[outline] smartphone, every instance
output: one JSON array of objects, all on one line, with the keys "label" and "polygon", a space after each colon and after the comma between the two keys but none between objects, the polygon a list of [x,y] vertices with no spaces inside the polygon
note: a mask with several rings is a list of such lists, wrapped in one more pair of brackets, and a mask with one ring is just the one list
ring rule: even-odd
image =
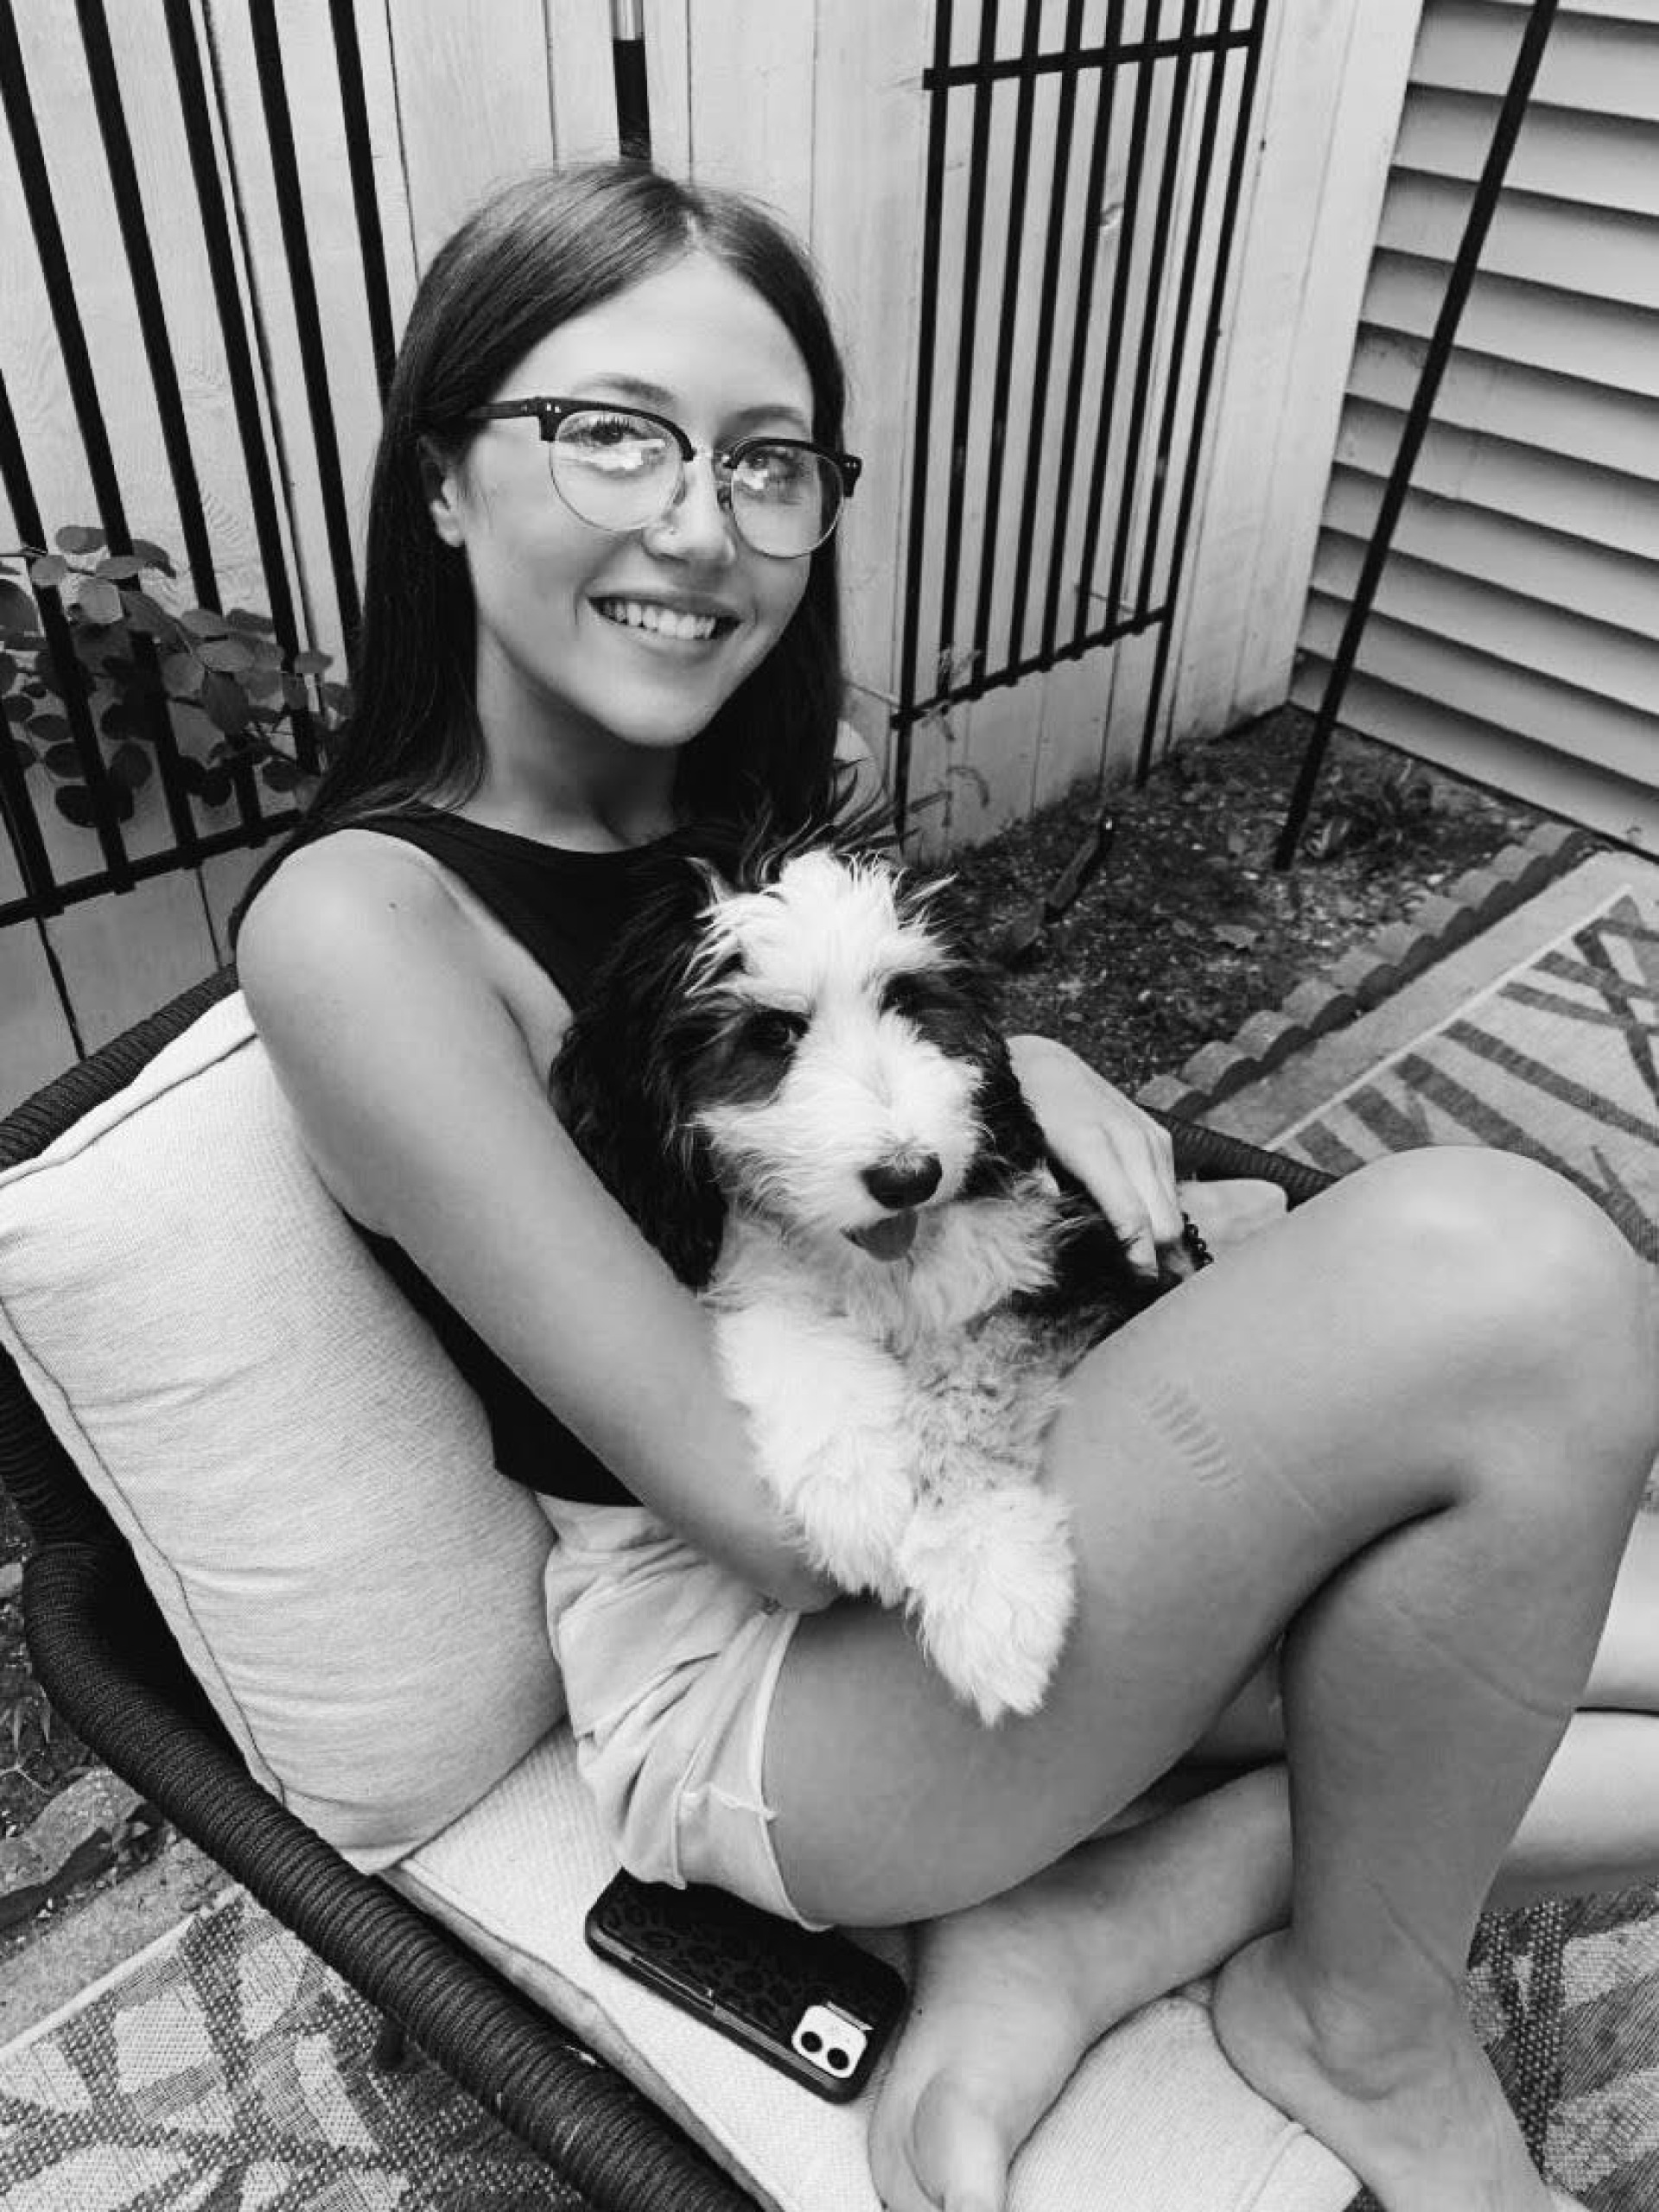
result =
[{"label": "smartphone", "polygon": [[861,2091],[906,2004],[906,1984],[893,1968],[836,1932],[812,1933],[713,1887],[644,1884],[620,1872],[588,1911],[584,1934],[594,1952],[817,2093],[836,2102],[850,2101]]}]

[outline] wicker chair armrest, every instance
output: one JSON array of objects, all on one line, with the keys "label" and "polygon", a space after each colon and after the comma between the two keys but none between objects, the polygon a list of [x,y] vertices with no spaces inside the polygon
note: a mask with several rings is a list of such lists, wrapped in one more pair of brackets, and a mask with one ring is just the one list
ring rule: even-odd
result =
[{"label": "wicker chair armrest", "polygon": [[1337,1179],[1314,1166],[1236,1137],[1173,1116],[1154,1113],[1173,1137],[1177,1173],[1183,1179],[1215,1180],[1230,1178],[1252,1178],[1273,1182],[1287,1192],[1290,1206],[1295,1207],[1329,1188]]},{"label": "wicker chair armrest", "polygon": [[119,1626],[152,1605],[129,1556],[109,1547],[54,1544],[34,1554],[25,1566],[24,1605],[32,1659],[41,1686],[86,1744],[372,2004],[396,2018],[421,2050],[540,2155],[599,2212],[753,2212],[752,2201],[639,2094],[473,1955],[383,1883],[360,1873],[255,1781],[228,1744],[123,1665]]}]

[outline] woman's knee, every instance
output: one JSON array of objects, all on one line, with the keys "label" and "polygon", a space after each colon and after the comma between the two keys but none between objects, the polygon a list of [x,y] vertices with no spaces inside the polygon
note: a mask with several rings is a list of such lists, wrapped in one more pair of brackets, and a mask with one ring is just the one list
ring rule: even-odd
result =
[{"label": "woman's knee", "polygon": [[1583,1443],[1603,1441],[1610,1463],[1650,1461],[1659,1445],[1659,1360],[1651,1273],[1600,1209],[1567,1179],[1523,1156],[1477,1147],[1439,1147],[1389,1157],[1356,1174],[1340,1187],[1351,1210],[1348,1230],[1372,1255],[1382,1294],[1417,1343],[1462,1422],[1478,1418],[1484,1402],[1506,1420],[1524,1406]]}]

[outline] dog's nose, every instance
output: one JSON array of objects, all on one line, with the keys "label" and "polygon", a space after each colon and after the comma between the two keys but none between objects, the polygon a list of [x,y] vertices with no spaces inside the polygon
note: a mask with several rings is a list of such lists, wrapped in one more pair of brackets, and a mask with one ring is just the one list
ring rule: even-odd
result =
[{"label": "dog's nose", "polygon": [[936,1191],[942,1176],[941,1162],[936,1155],[926,1154],[908,1156],[902,1160],[869,1167],[862,1172],[862,1179],[872,1195],[883,1205],[896,1211],[920,1205]]}]

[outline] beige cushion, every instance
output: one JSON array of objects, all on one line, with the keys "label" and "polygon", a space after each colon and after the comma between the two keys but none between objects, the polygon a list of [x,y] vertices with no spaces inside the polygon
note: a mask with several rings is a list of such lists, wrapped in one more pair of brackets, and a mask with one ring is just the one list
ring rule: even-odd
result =
[{"label": "beige cushion", "polygon": [[[782,2212],[878,2212],[864,2146],[873,2089],[845,2107],[819,2099],[589,1953],[582,1935],[584,1910],[609,1878],[613,1866],[575,1767],[569,1732],[560,1729],[456,1823],[384,1878],[451,1928],[633,2082],[765,2203]],[[1344,2212],[1355,2193],[1354,2177],[1332,2154],[1250,2091],[1220,2054],[1199,1984],[1138,2013],[1091,2051],[1016,2165],[1009,2212]],[[888,1937],[877,1946],[904,1969],[903,1951]]]},{"label": "beige cushion", "polygon": [[361,1866],[378,1867],[422,1842],[490,1789],[561,1716],[563,1703],[543,1624],[540,1582],[550,1533],[533,1499],[495,1472],[482,1411],[428,1330],[360,1244],[312,1171],[239,994],[210,1009],[119,1093],[34,1160],[0,1176],[0,1335],[55,1431],[128,1539],[178,1641],[256,1776]]}]

